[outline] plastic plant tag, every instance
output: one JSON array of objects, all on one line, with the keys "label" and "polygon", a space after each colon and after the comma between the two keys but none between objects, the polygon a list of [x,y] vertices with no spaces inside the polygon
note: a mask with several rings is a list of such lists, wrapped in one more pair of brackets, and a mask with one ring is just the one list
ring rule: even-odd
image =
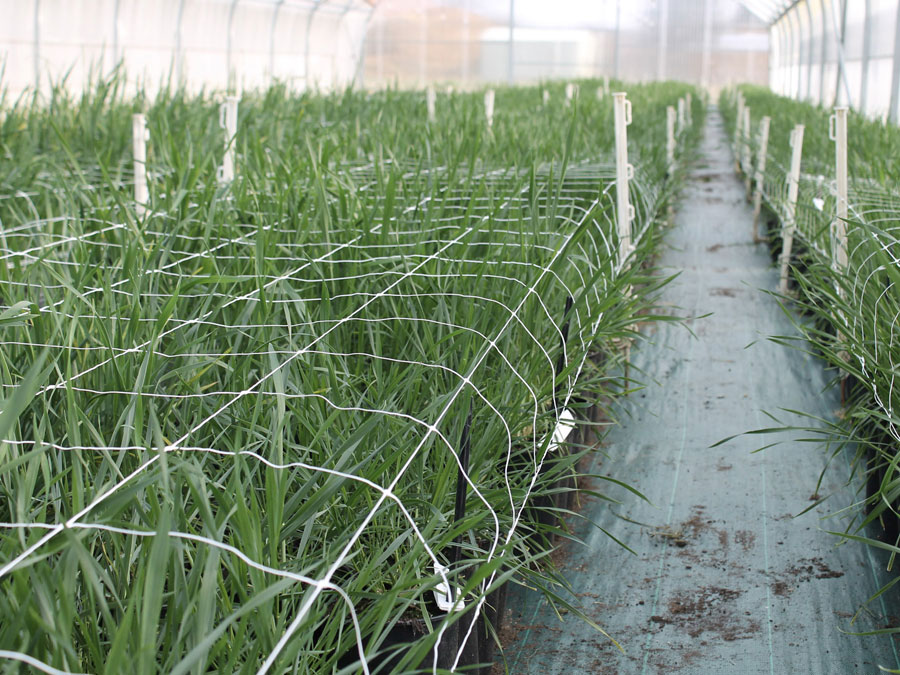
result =
[{"label": "plastic plant tag", "polygon": [[558,449],[566,440],[568,436],[575,427],[575,418],[573,413],[566,408],[561,414],[554,430],[551,443],[548,449],[548,453],[551,453]]},{"label": "plastic plant tag", "polygon": [[[440,611],[447,613],[453,609],[454,605],[454,598],[451,597],[451,593],[447,583],[441,580],[433,591],[436,603]],[[436,562],[434,565],[435,572],[440,575],[446,577],[449,571],[447,567]],[[461,601],[457,605],[457,609],[461,611],[465,607],[465,603]],[[458,591],[453,595],[458,595]]]}]

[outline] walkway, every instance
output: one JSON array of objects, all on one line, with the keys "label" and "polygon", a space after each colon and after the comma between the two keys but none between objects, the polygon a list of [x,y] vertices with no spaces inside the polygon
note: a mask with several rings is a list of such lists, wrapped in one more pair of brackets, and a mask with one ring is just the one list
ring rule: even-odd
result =
[{"label": "walkway", "polygon": [[510,598],[512,631],[506,657],[510,673],[658,674],[837,674],[878,672],[877,664],[900,669],[895,647],[887,637],[851,637],[839,631],[869,629],[896,622],[876,600],[855,627],[849,624],[854,611],[887,580],[883,559],[861,545],[834,546],[837,540],[823,531],[841,526],[821,517],[849,503],[854,496],[840,485],[848,460],[841,455],[820,493],[839,492],[822,506],[797,518],[792,517],[810,506],[826,453],[818,445],[791,441],[757,454],[751,451],[776,438],[747,435],[712,449],[714,442],[746,430],[773,425],[762,411],[778,413],[783,421],[803,423],[778,411],[785,407],[831,418],[840,405],[833,388],[823,395],[829,376],[815,359],[767,340],[767,336],[793,334],[792,326],[773,298],[760,291],[777,287],[777,277],[764,246],[751,242],[751,214],[733,167],[720,116],[713,108],[701,149],[703,160],[692,173],[660,262],[664,272],[682,273],[665,291],[664,300],[680,316],[697,317],[685,326],[661,324],[633,352],[634,362],[651,384],[630,397],[618,413],[621,423],[604,441],[607,456],[593,468],[641,488],[653,505],[642,504],[623,491],[607,492],[623,501],[619,514],[646,526],[622,522],[602,501],[588,501],[583,513],[635,549],[637,556],[618,547],[597,528],[579,524],[577,533],[588,545],[566,547],[563,568],[587,614],[619,641],[625,653],[574,617],[559,618],[538,595],[519,592]]}]

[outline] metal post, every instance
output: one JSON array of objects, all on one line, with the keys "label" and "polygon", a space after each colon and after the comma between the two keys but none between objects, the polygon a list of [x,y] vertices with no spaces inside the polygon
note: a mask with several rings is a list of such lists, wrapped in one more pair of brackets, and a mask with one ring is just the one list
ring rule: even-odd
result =
[{"label": "metal post", "polygon": [[173,63],[177,84],[180,88],[183,84],[183,20],[185,0],[179,0],[176,22],[175,39],[175,43]]},{"label": "metal post", "polygon": [[704,0],[704,15],[702,45],[701,70],[701,87],[705,89],[709,88],[711,81],[711,61],[712,39],[713,9],[713,4],[712,0]]},{"label": "metal post", "polygon": [[225,132],[225,151],[222,164],[218,172],[218,182],[222,185],[226,185],[234,179],[235,161],[235,149],[237,128],[238,96],[228,96],[220,108],[219,125]]},{"label": "metal post", "polygon": [[467,83],[469,79],[469,61],[470,39],[469,29],[470,25],[470,0],[466,0],[463,8],[462,25],[462,29],[463,33],[462,38],[463,42],[462,51],[462,83]]},{"label": "metal post", "polygon": [[826,6],[826,0],[820,0],[821,13],[822,19],[822,39],[821,48],[820,77],[819,81],[820,87],[819,105],[824,105],[825,101],[825,82],[826,60],[828,36],[828,22],[826,19],[826,12],[830,11]]},{"label": "metal post", "polygon": [[514,0],[509,0],[509,15],[508,38],[508,84],[511,85],[514,83],[514,56],[514,36],[515,14],[515,4]]},{"label": "metal post", "polygon": [[760,122],[759,139],[759,145],[757,157],[755,177],[755,189],[753,197],[753,225],[752,225],[754,241],[760,241],[758,230],[758,222],[761,211],[761,203],[764,186],[765,172],[767,160],[767,147],[768,143],[771,118],[768,116],[763,116]]},{"label": "metal post", "polygon": [[426,95],[427,117],[429,123],[433,123],[435,120],[436,92],[433,86],[429,85],[426,90]]},{"label": "metal post", "polygon": [[658,41],[657,80],[662,81],[666,79],[667,39],[668,41],[668,0],[658,0]]},{"label": "metal post", "polygon": [[146,126],[146,119],[144,114],[133,114],[133,149],[134,171],[134,187],[135,209],[137,217],[142,218],[146,212],[146,206],[149,201],[149,194],[146,170],[147,141],[149,140],[149,133]]},{"label": "metal post", "polygon": [[229,10],[227,29],[226,66],[226,85],[228,90],[232,90],[233,60],[232,54],[234,37],[233,26],[234,14],[239,0],[232,0]]},{"label": "metal post", "polygon": [[[835,104],[839,98],[840,83],[843,81],[847,101],[847,105],[852,105],[852,97],[849,88],[844,55],[844,47],[846,31],[847,9],[847,0],[843,0],[841,3],[842,10],[841,25],[839,29],[835,22],[835,31],[838,61],[838,72],[835,90]],[[833,15],[833,19],[836,23],[836,19]]]},{"label": "metal post", "polygon": [[836,272],[846,269],[848,259],[847,246],[846,223],[848,215],[848,176],[847,153],[847,127],[848,107],[842,106],[836,108],[830,119],[829,137],[835,142],[836,193],[836,217],[832,226],[833,238],[833,261]]},{"label": "metal post", "polygon": [[614,49],[614,62],[613,75],[617,80],[620,76],[619,68],[620,66],[620,39],[621,17],[621,0],[616,0],[616,17],[615,26]]},{"label": "metal post", "polygon": [[627,99],[627,94],[623,92],[613,93],[614,99],[614,107],[616,158],[617,219],[618,223],[619,249],[619,263],[622,267],[632,250],[631,237],[631,222],[634,217],[634,208],[630,205],[629,190],[629,181],[633,176],[633,168],[628,162],[627,135],[627,127],[631,122],[631,103]]},{"label": "metal post", "polygon": [[892,78],[890,100],[890,119],[892,123],[896,124],[900,123],[900,3],[898,3],[895,25],[895,35],[893,55]]},{"label": "metal post", "polygon": [[785,295],[788,290],[788,271],[791,257],[793,238],[796,227],[796,207],[799,189],[800,166],[804,131],[804,126],[799,124],[794,127],[790,137],[790,144],[792,148],[792,156],[790,170],[787,178],[788,182],[788,200],[786,206],[786,215],[783,225],[782,233],[783,245],[781,257],[780,292]]},{"label": "metal post", "polygon": [[793,11],[788,11],[786,15],[790,48],[790,65],[787,95],[792,98],[799,99],[799,48],[798,31],[795,26],[795,19]]},{"label": "metal post", "polygon": [[39,92],[40,88],[40,41],[41,37],[40,28],[40,0],[34,0],[33,29],[33,72],[35,92]]},{"label": "metal post", "polygon": [[418,83],[420,87],[424,86],[427,81],[428,37],[427,10],[425,0],[420,0],[420,14],[421,18],[420,23],[419,50],[419,81]]},{"label": "metal post", "polygon": [[488,89],[484,95],[484,102],[486,121],[488,129],[492,129],[494,111],[495,97],[495,91],[492,89]]},{"label": "metal post", "polygon": [[322,4],[323,0],[316,0],[315,6],[311,9],[307,19],[304,48],[305,49],[304,62],[304,77],[306,90],[310,90],[311,80],[311,69],[310,65],[311,53],[311,46],[310,42],[311,30],[315,15]]},{"label": "metal post", "polygon": [[674,174],[675,166],[676,136],[675,138],[676,116],[676,109],[672,106],[667,106],[666,110],[667,116],[667,164],[670,177]]},{"label": "metal post", "polygon": [[272,19],[269,32],[269,79],[270,85],[274,80],[275,58],[275,40],[274,38],[278,15],[285,0],[278,0],[273,10]]},{"label": "metal post", "polygon": [[115,0],[113,15],[113,43],[112,47],[113,55],[113,67],[117,67],[120,61],[119,52],[120,47],[119,42],[119,24],[120,0]]},{"label": "metal post", "polygon": [[859,111],[865,115],[867,105],[869,64],[871,56],[871,41],[872,37],[871,14],[871,0],[865,0],[864,5],[864,10],[865,14],[864,18],[862,66],[860,90]]},{"label": "metal post", "polygon": [[807,34],[808,38],[807,63],[806,91],[805,98],[807,101],[811,99],[811,87],[813,60],[813,19],[810,0],[805,3],[806,8],[808,29]]}]

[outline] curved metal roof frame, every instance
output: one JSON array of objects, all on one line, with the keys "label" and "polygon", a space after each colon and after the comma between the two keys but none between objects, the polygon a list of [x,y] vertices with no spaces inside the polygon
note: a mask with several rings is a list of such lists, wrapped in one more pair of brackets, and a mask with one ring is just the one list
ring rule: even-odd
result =
[{"label": "curved metal roof frame", "polygon": [[752,13],[770,25],[774,23],[779,19],[792,7],[797,4],[798,0],[741,0],[741,3]]}]

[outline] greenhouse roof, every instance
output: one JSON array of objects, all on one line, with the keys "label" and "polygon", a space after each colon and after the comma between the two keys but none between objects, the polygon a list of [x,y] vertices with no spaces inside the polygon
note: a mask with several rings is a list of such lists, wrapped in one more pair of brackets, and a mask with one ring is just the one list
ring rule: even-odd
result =
[{"label": "greenhouse roof", "polygon": [[742,4],[752,13],[764,21],[770,24],[774,23],[788,10],[797,3],[797,0],[741,0]]}]

